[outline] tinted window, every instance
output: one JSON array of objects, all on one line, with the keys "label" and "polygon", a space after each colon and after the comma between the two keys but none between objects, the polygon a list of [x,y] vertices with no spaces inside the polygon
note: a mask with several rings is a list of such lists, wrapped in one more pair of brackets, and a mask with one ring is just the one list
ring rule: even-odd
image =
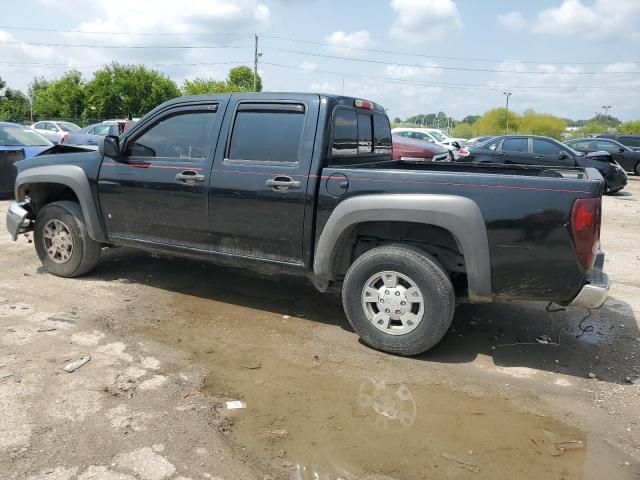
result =
[{"label": "tinted window", "polygon": [[285,111],[249,111],[238,110],[236,117],[229,148],[228,159],[279,162],[298,162],[298,155],[305,116],[303,112]]},{"label": "tinted window", "polygon": [[600,151],[600,150],[609,152],[610,153],[618,153],[620,147],[614,143],[610,141],[602,140],[597,140],[597,150]]},{"label": "tinted window", "polygon": [[490,150],[495,151],[500,141],[500,139],[495,139],[495,140],[485,143],[487,144],[482,145],[482,147]]},{"label": "tinted window", "polygon": [[375,113],[373,116],[375,142],[374,143],[374,153],[379,154],[390,154],[392,150],[392,137],[388,118],[384,115]]},{"label": "tinted window", "polygon": [[332,146],[332,155],[352,155],[357,153],[357,142],[358,134],[357,115],[354,110],[336,109],[334,119],[334,130]]},{"label": "tinted window", "polygon": [[96,126],[93,130],[93,134],[103,136],[110,135],[111,127],[111,125],[98,125],[100,126]]},{"label": "tinted window", "polygon": [[618,140],[622,143],[627,146],[634,147],[640,147],[640,138],[632,137],[622,137]]},{"label": "tinted window", "polygon": [[46,139],[40,134],[30,129],[18,127],[0,127],[0,146],[36,146],[51,145],[50,141]]},{"label": "tinted window", "polygon": [[207,151],[208,138],[215,120],[215,112],[192,112],[178,114],[164,119],[149,129],[127,146],[127,154],[133,156],[178,159],[201,159],[205,158]]},{"label": "tinted window", "polygon": [[45,122],[45,127],[44,127],[46,130],[55,131],[57,132],[57,129],[55,125],[51,123],[47,122]]},{"label": "tinted window", "polygon": [[594,146],[593,145],[594,142],[590,140],[582,140],[584,141],[579,141],[571,143],[570,145],[573,149],[581,151],[587,151],[593,150]]},{"label": "tinted window", "polygon": [[538,139],[533,138],[533,153],[540,155],[549,155],[558,156],[562,148],[552,142],[546,140]]},{"label": "tinted window", "polygon": [[42,122],[34,124],[33,128],[36,129],[44,129],[45,124],[43,123],[45,122]]},{"label": "tinted window", "polygon": [[508,138],[503,141],[502,146],[502,151],[505,152],[524,152],[524,153],[528,152],[528,138]]},{"label": "tinted window", "polygon": [[372,118],[370,115],[362,114],[357,114],[358,128],[358,153],[362,154],[371,153],[373,144],[372,137]]}]

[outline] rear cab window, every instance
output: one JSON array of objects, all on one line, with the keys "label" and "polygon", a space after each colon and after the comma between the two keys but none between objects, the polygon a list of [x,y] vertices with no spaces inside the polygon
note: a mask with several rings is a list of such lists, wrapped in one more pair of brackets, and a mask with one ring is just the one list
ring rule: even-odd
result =
[{"label": "rear cab window", "polygon": [[330,149],[330,164],[335,165],[339,164],[364,163],[379,160],[389,160],[392,152],[392,136],[389,121],[386,115],[374,110],[366,110],[342,106],[338,106],[334,110],[332,125],[332,133]]}]

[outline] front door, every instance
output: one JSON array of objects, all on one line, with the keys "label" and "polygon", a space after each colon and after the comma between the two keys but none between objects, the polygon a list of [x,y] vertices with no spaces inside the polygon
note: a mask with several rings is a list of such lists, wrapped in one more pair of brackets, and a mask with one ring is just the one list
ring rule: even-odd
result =
[{"label": "front door", "polygon": [[98,186],[103,219],[109,238],[127,241],[203,249],[211,249],[208,215],[208,189],[210,177],[210,168],[220,126],[220,110],[224,111],[223,105],[213,103],[194,106],[178,106],[158,114],[156,118],[145,122],[145,126],[135,130],[121,141],[122,159],[104,158],[100,173]]},{"label": "front door", "polygon": [[540,138],[532,138],[532,148],[533,158],[536,164],[544,166],[560,166],[573,167],[575,166],[575,162],[573,154],[566,150],[564,146],[551,140]]},{"label": "front door", "polygon": [[529,139],[526,137],[506,137],[503,141],[498,151],[494,155],[494,161],[501,163],[512,164],[536,164],[529,152]]},{"label": "front door", "polygon": [[216,250],[225,254],[295,264],[302,264],[305,215],[305,209],[310,203],[313,194],[307,191],[319,106],[319,97],[315,95],[290,97],[275,94],[260,101],[232,101],[228,109],[232,114],[226,116],[222,130],[229,133],[226,139],[219,142],[213,169],[210,197],[210,224]]}]

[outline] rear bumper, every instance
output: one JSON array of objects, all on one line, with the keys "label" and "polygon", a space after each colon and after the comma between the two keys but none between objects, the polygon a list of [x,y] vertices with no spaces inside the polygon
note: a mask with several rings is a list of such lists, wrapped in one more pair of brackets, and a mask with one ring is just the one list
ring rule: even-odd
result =
[{"label": "rear bumper", "polygon": [[616,168],[615,170],[609,173],[604,177],[607,186],[611,191],[615,191],[619,190],[623,188],[627,185],[628,181],[628,177],[622,168]]},{"label": "rear bumper", "polygon": [[31,223],[31,221],[28,217],[30,212],[24,208],[25,203],[20,203],[13,201],[7,211],[6,222],[7,229],[11,235],[13,240],[15,241],[20,233],[28,231]]},{"label": "rear bumper", "polygon": [[578,294],[568,305],[571,306],[596,309],[601,307],[607,298],[610,286],[610,281],[608,275],[603,271],[604,257],[604,252],[598,252],[593,269],[587,275],[586,282]]}]

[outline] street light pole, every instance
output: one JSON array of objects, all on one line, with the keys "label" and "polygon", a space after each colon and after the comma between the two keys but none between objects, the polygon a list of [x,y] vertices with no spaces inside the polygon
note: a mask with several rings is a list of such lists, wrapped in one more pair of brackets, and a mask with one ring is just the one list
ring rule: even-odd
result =
[{"label": "street light pole", "polygon": [[512,92],[506,92],[506,91],[502,93],[506,96],[506,134],[510,133],[509,132],[509,98],[512,94]]},{"label": "street light pole", "polygon": [[612,106],[611,105],[605,106],[607,105],[603,105],[602,107],[604,110],[604,117],[607,117],[608,111],[608,110],[612,108]]}]

